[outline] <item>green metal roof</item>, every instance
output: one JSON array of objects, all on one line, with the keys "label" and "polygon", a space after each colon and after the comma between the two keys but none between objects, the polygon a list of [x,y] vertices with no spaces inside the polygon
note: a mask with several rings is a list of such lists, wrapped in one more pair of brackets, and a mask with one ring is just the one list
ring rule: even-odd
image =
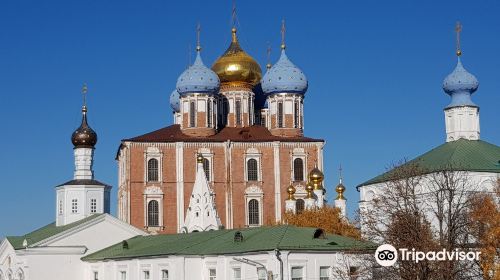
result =
[{"label": "green metal roof", "polygon": [[26,238],[29,248],[31,245],[39,242],[80,225],[97,218],[104,214],[96,214],[80,220],[66,225],[57,227],[55,222],[47,225],[22,236],[7,236],[6,238],[9,242],[16,250],[25,248],[21,245]]},{"label": "green metal roof", "polygon": [[[408,162],[405,164],[416,164],[426,173],[430,173],[442,170],[451,169],[459,171],[468,171],[483,172],[500,173],[500,147],[481,140],[473,140],[459,139],[459,140],[448,142],[439,146]],[[390,180],[392,172],[388,171],[361,184],[357,187],[384,182]]]},{"label": "green metal roof", "polygon": [[[225,230],[179,234],[174,234],[150,236],[138,236],[127,240],[128,249],[123,247],[123,242],[114,245],[89,255],[81,259],[85,261],[98,261],[112,259],[125,259],[147,257],[175,255],[209,255],[232,254],[267,251],[276,249],[298,251],[327,251],[350,250],[373,250],[377,247],[374,243],[354,239],[337,235],[326,234],[324,238],[313,238],[316,228],[298,227],[286,225],[280,226]],[[239,230],[243,236],[243,242],[235,242],[234,237]]]}]

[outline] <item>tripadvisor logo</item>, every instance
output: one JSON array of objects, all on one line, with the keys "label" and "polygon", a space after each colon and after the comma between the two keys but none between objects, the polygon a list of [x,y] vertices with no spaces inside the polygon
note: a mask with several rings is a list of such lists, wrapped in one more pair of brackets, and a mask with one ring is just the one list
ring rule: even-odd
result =
[{"label": "tripadvisor logo", "polygon": [[385,267],[394,265],[398,259],[398,254],[401,261],[411,261],[417,263],[424,260],[433,261],[479,261],[481,252],[479,251],[461,251],[457,249],[450,251],[443,249],[439,251],[430,251],[426,252],[420,251],[416,251],[414,248],[410,250],[405,248],[401,248],[398,250],[393,246],[389,244],[385,244],[378,247],[375,253],[375,258],[378,264]]}]

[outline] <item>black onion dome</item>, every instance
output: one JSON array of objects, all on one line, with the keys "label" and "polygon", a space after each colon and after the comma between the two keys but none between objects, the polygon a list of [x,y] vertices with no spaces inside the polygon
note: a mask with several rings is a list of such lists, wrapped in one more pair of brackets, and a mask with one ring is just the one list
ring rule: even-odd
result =
[{"label": "black onion dome", "polygon": [[75,148],[85,147],[89,148],[93,148],[96,145],[97,141],[97,135],[95,131],[88,125],[87,120],[86,114],[87,110],[85,106],[82,110],[82,122],[79,128],[74,131],[72,135],[71,140]]}]

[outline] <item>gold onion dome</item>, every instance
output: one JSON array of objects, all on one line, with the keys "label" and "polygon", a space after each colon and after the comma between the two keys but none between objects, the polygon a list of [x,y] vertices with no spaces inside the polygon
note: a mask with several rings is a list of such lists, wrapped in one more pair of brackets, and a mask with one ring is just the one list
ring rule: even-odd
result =
[{"label": "gold onion dome", "polygon": [[295,200],[294,195],[296,191],[295,187],[292,185],[291,185],[287,188],[288,198],[290,200]]},{"label": "gold onion dome", "polygon": [[306,186],[307,196],[306,198],[313,198],[313,192],[314,188],[311,182],[308,182]]},{"label": "gold onion dome", "polygon": [[309,179],[314,186],[314,189],[322,189],[322,183],[324,179],[324,174],[319,170],[317,166],[309,173]]},{"label": "gold onion dome", "polygon": [[341,181],[336,187],[336,191],[338,194],[336,199],[345,199],[343,194],[346,188],[345,187],[342,183]]},{"label": "gold onion dome", "polygon": [[197,157],[197,163],[203,163],[204,157],[200,154],[198,154]]},{"label": "gold onion dome", "polygon": [[230,45],[223,55],[218,58],[213,65],[212,69],[219,77],[221,84],[237,85],[248,85],[252,87],[259,83],[262,77],[261,69],[258,63],[240,47],[236,33],[236,28],[232,28],[232,40]]}]

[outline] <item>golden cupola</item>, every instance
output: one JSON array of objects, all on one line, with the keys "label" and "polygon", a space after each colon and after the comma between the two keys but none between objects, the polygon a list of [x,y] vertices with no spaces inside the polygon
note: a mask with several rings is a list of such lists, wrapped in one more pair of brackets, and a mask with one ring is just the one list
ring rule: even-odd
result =
[{"label": "golden cupola", "polygon": [[218,58],[212,66],[212,70],[217,74],[220,80],[222,89],[225,86],[231,86],[251,88],[258,84],[262,77],[261,69],[258,63],[240,47],[236,33],[238,31],[233,26],[232,31],[232,40],[230,45],[223,55]]}]

